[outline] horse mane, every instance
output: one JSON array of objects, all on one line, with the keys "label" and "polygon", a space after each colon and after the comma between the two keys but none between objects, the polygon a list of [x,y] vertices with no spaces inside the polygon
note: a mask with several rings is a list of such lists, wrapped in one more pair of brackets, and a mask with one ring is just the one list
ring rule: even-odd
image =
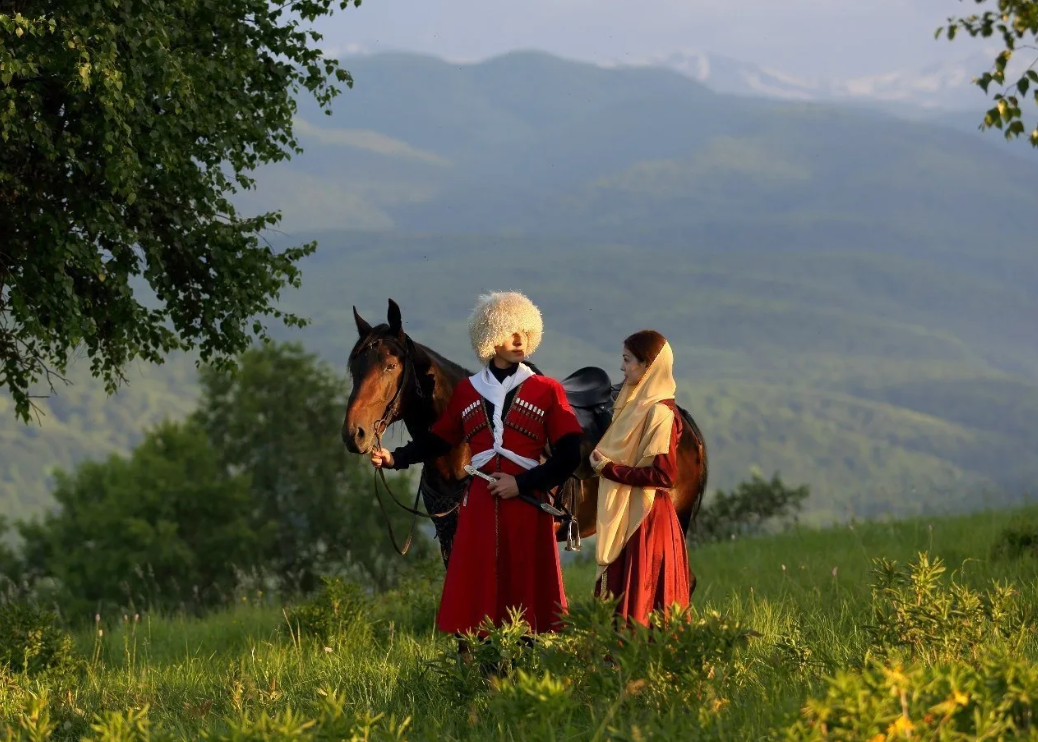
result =
[{"label": "horse mane", "polygon": [[418,349],[440,368],[445,374],[459,381],[463,378],[473,375],[473,372],[459,364],[447,358],[436,351],[425,345],[413,341],[414,347]]}]

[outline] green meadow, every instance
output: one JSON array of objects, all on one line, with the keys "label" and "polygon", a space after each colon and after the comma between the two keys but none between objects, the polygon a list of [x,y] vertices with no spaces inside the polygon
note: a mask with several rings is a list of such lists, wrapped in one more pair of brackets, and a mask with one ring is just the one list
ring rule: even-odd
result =
[{"label": "green meadow", "polygon": [[57,629],[38,632],[37,650],[0,675],[0,732],[9,740],[606,740],[685,739],[759,740],[1034,739],[1038,681],[1035,618],[1038,607],[1038,507],[954,517],[862,522],[824,530],[800,527],[767,537],[736,539],[691,550],[691,565],[699,580],[691,611],[649,631],[618,631],[609,620],[609,607],[591,599],[593,541],[565,567],[571,626],[529,647],[520,640],[521,623],[494,631],[468,663],[459,661],[453,642],[432,628],[443,570],[436,562],[418,563],[398,589],[368,595],[348,583],[334,582],[308,603],[281,607],[255,591],[207,617],[102,614],[62,645]]}]

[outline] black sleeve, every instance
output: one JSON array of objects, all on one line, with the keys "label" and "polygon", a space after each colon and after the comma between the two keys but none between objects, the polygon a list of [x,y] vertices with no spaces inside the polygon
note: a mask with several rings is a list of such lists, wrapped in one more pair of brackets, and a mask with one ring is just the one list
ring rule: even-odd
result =
[{"label": "black sleeve", "polygon": [[412,439],[409,443],[396,449],[392,452],[393,460],[393,465],[387,468],[396,470],[408,468],[410,465],[427,461],[438,458],[450,452],[452,447],[449,443],[430,431],[425,431]]},{"label": "black sleeve", "polygon": [[577,433],[570,433],[560,438],[553,446],[554,453],[545,463],[519,474],[515,478],[521,494],[534,496],[563,483],[573,474],[580,462],[580,445],[581,435]]}]

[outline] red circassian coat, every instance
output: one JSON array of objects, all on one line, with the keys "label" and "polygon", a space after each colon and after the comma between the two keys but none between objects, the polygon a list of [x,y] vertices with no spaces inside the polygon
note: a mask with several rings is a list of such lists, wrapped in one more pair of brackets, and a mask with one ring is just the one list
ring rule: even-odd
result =
[{"label": "red circassian coat", "polygon": [[[567,608],[553,517],[516,498],[504,500],[489,493],[487,481],[474,476],[462,502],[437,617],[438,629],[452,634],[476,630],[488,615],[497,627],[508,619],[509,608],[520,608],[534,632],[554,631],[560,627],[560,617]],[[555,443],[566,434],[583,432],[558,382],[547,376],[533,376],[520,383],[509,407],[503,414],[503,447],[521,456],[538,460],[548,441]],[[430,431],[455,447],[467,441],[473,453],[493,448],[493,434],[483,399],[467,378],[457,385],[445,411]],[[525,470],[499,453],[482,468],[485,473],[503,472],[514,476]]]},{"label": "red circassian coat", "polygon": [[690,601],[690,570],[684,536],[668,489],[673,486],[677,473],[677,449],[682,433],[682,417],[673,400],[660,401],[675,412],[669,453],[656,455],[651,465],[639,467],[624,466],[612,462],[605,465],[599,475],[609,480],[634,486],[657,488],[652,508],[620,553],[596,585],[595,594],[600,596],[604,588],[619,599],[616,611],[623,618],[647,625],[649,614],[654,610],[668,609],[675,604],[686,608]]}]

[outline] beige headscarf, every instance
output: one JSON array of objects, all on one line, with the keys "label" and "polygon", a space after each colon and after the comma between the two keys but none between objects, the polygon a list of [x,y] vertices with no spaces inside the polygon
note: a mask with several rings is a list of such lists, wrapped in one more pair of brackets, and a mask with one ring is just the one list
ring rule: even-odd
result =
[{"label": "beige headscarf", "polygon": [[[666,342],[657,356],[647,368],[641,380],[633,387],[623,386],[614,406],[613,420],[597,447],[606,460],[595,468],[599,471],[608,462],[631,466],[649,466],[657,454],[669,453],[674,419],[671,408],[657,403],[675,397],[676,385],[673,374],[673,354],[670,344]],[[653,504],[656,488],[634,487],[613,482],[602,477],[599,482],[596,535],[597,580],[620,554],[621,550],[643,521]]]}]

